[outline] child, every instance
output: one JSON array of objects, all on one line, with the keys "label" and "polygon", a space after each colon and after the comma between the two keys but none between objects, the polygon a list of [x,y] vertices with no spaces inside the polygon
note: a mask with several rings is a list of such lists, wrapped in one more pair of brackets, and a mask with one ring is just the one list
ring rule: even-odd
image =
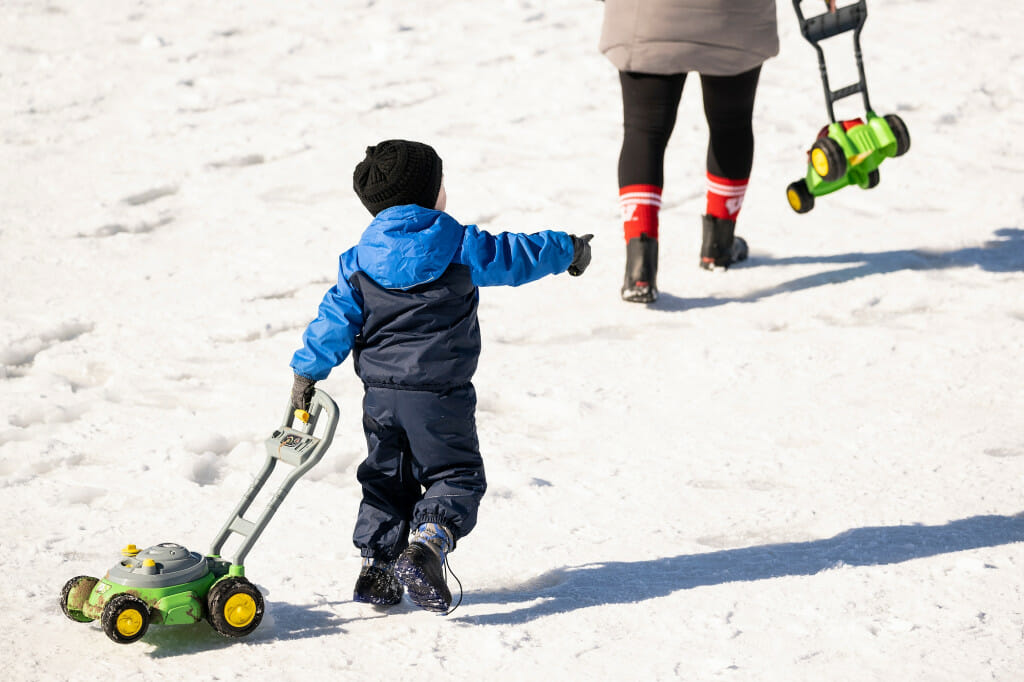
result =
[{"label": "child", "polygon": [[581,275],[590,262],[590,235],[578,237],[561,232],[492,235],[472,225],[464,226],[447,214],[441,160],[429,145],[401,140],[388,140],[366,149],[366,158],[355,167],[353,186],[359,198],[374,218],[356,246],[341,255],[338,283],[324,295],[317,318],[310,323],[290,363],[295,375],[291,398],[294,408],[307,408],[315,381],[322,380],[352,352],[355,371],[364,384],[363,423],[369,454],[356,473],[363,491],[353,538],[364,560],[354,591],[354,600],[384,606],[398,604],[405,588],[417,607],[446,614],[452,599],[442,572],[447,553],[473,529],[486,484],[475,426],[476,395],[471,382],[482,346],[477,315],[478,286],[521,284],[568,270],[573,275]]}]

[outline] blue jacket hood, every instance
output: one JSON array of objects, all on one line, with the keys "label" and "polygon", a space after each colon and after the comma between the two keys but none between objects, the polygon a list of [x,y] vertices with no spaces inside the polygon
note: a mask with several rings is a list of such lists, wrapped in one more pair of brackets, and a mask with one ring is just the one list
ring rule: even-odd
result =
[{"label": "blue jacket hood", "polygon": [[[385,289],[406,289],[438,279],[450,265],[463,240],[465,228],[448,214],[414,205],[403,205],[388,208],[378,214],[364,232],[359,242],[349,255],[348,264],[352,271],[361,270]],[[346,272],[344,276],[351,276],[352,272]]]}]

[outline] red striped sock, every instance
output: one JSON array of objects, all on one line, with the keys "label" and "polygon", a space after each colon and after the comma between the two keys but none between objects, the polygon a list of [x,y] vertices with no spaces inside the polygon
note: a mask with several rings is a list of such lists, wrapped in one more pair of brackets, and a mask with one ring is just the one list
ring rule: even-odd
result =
[{"label": "red striped sock", "polygon": [[720,177],[707,172],[707,201],[706,214],[721,219],[736,220],[743,201],[749,179],[729,179]]},{"label": "red striped sock", "polygon": [[654,185],[640,184],[619,187],[619,202],[623,220],[624,236],[626,241],[644,234],[656,239],[658,238],[658,217],[661,205],[661,196],[662,188]]}]

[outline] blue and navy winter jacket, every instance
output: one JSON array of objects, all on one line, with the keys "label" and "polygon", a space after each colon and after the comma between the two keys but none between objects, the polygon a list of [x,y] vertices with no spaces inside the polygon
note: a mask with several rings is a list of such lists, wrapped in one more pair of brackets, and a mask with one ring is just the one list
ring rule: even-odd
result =
[{"label": "blue and navy winter jacket", "polygon": [[534,234],[502,233],[494,236],[473,225],[463,226],[446,213],[409,204],[388,208],[377,215],[355,246],[340,256],[338,283],[324,295],[317,318],[304,330],[303,347],[294,353],[291,365],[296,374],[321,381],[352,352],[356,373],[366,385],[426,390],[441,390],[469,383],[476,369],[481,345],[477,311],[479,286],[518,285],[567,270],[574,256],[572,237],[564,232],[545,231]]}]

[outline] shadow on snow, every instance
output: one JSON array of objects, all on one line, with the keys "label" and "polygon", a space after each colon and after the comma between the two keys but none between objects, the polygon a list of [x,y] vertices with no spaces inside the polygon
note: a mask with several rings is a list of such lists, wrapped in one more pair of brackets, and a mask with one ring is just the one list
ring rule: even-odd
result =
[{"label": "shadow on snow", "polygon": [[871,566],[893,564],[943,554],[1024,541],[1024,516],[1023,512],[1013,516],[977,516],[937,526],[908,525],[851,529],[831,538],[806,542],[773,544],[633,562],[619,561],[596,563],[555,569],[512,589],[466,593],[466,602],[474,604],[529,605],[507,612],[478,616],[465,616],[454,620],[474,624],[497,625],[521,624],[548,615],[606,604],[632,603],[666,596],[677,591],[743,581],[752,581],[791,576],[807,576],[842,566]]},{"label": "shadow on snow", "polygon": [[798,278],[736,297],[685,298],[662,292],[657,303],[651,308],[668,312],[713,307],[730,303],[753,302],[780,294],[800,291],[825,285],[842,283],[863,277],[890,273],[905,270],[937,270],[955,268],[977,267],[990,272],[1009,272],[1024,271],[1024,229],[1007,227],[994,231],[997,239],[989,241],[979,247],[970,247],[952,251],[938,252],[922,250],[903,250],[841,254],[830,256],[801,256],[778,258],[752,256],[742,267],[763,267],[814,264],[852,264],[851,266]]},{"label": "shadow on snow", "polygon": [[[352,619],[344,619],[329,609],[338,603],[294,604],[283,602],[268,602],[265,620],[252,634],[239,638],[226,637],[217,633],[206,620],[190,625],[161,626],[156,624],[148,630],[141,643],[155,646],[148,654],[154,658],[169,658],[206,651],[218,650],[242,644],[256,645],[280,641],[304,639],[346,633],[345,625]],[[383,613],[372,617],[383,617]]]},{"label": "shadow on snow", "polygon": [[[515,625],[546,616],[606,604],[624,604],[663,597],[678,591],[701,587],[793,576],[807,576],[843,566],[872,566],[894,564],[931,556],[1024,541],[1024,512],[1013,516],[977,516],[937,526],[909,525],[852,529],[831,538],[805,542],[772,544],[640,561],[601,562],[555,569],[507,590],[473,591],[466,594],[466,604],[512,606],[514,610],[486,615],[454,617],[457,622],[482,625]],[[241,640],[252,645],[345,633],[348,621],[332,611],[330,603],[296,605],[276,602],[268,605],[270,621],[240,640],[222,637],[204,622],[189,626],[153,626],[142,641],[155,647],[148,655],[160,659],[226,648]]]},{"label": "shadow on snow", "polygon": [[[918,525],[853,529],[829,539],[798,543],[784,543],[633,562],[606,562],[556,569],[510,590],[471,592],[466,595],[467,603],[512,605],[530,602],[530,606],[491,615],[457,617],[452,620],[477,624],[519,624],[547,615],[604,604],[637,602],[696,587],[789,576],[812,575],[837,566],[867,566],[893,564],[935,555],[1024,541],[1024,513],[1013,516],[978,516],[938,526]],[[974,266],[990,272],[1024,271],[1024,229],[1005,228],[995,231],[997,239],[980,246],[945,252],[914,250],[780,258],[752,257],[744,267],[759,267],[810,264],[854,264],[848,267],[798,278],[739,297],[688,299],[663,293],[654,308],[667,311],[711,307],[737,302],[753,302],[775,295],[904,270],[934,270]],[[307,638],[345,632],[345,620],[314,605],[272,604],[275,627],[262,627],[244,640],[251,643]],[[235,640],[217,635],[206,622],[192,626],[154,627],[144,640],[156,646],[150,656],[169,657],[231,646]]]}]

